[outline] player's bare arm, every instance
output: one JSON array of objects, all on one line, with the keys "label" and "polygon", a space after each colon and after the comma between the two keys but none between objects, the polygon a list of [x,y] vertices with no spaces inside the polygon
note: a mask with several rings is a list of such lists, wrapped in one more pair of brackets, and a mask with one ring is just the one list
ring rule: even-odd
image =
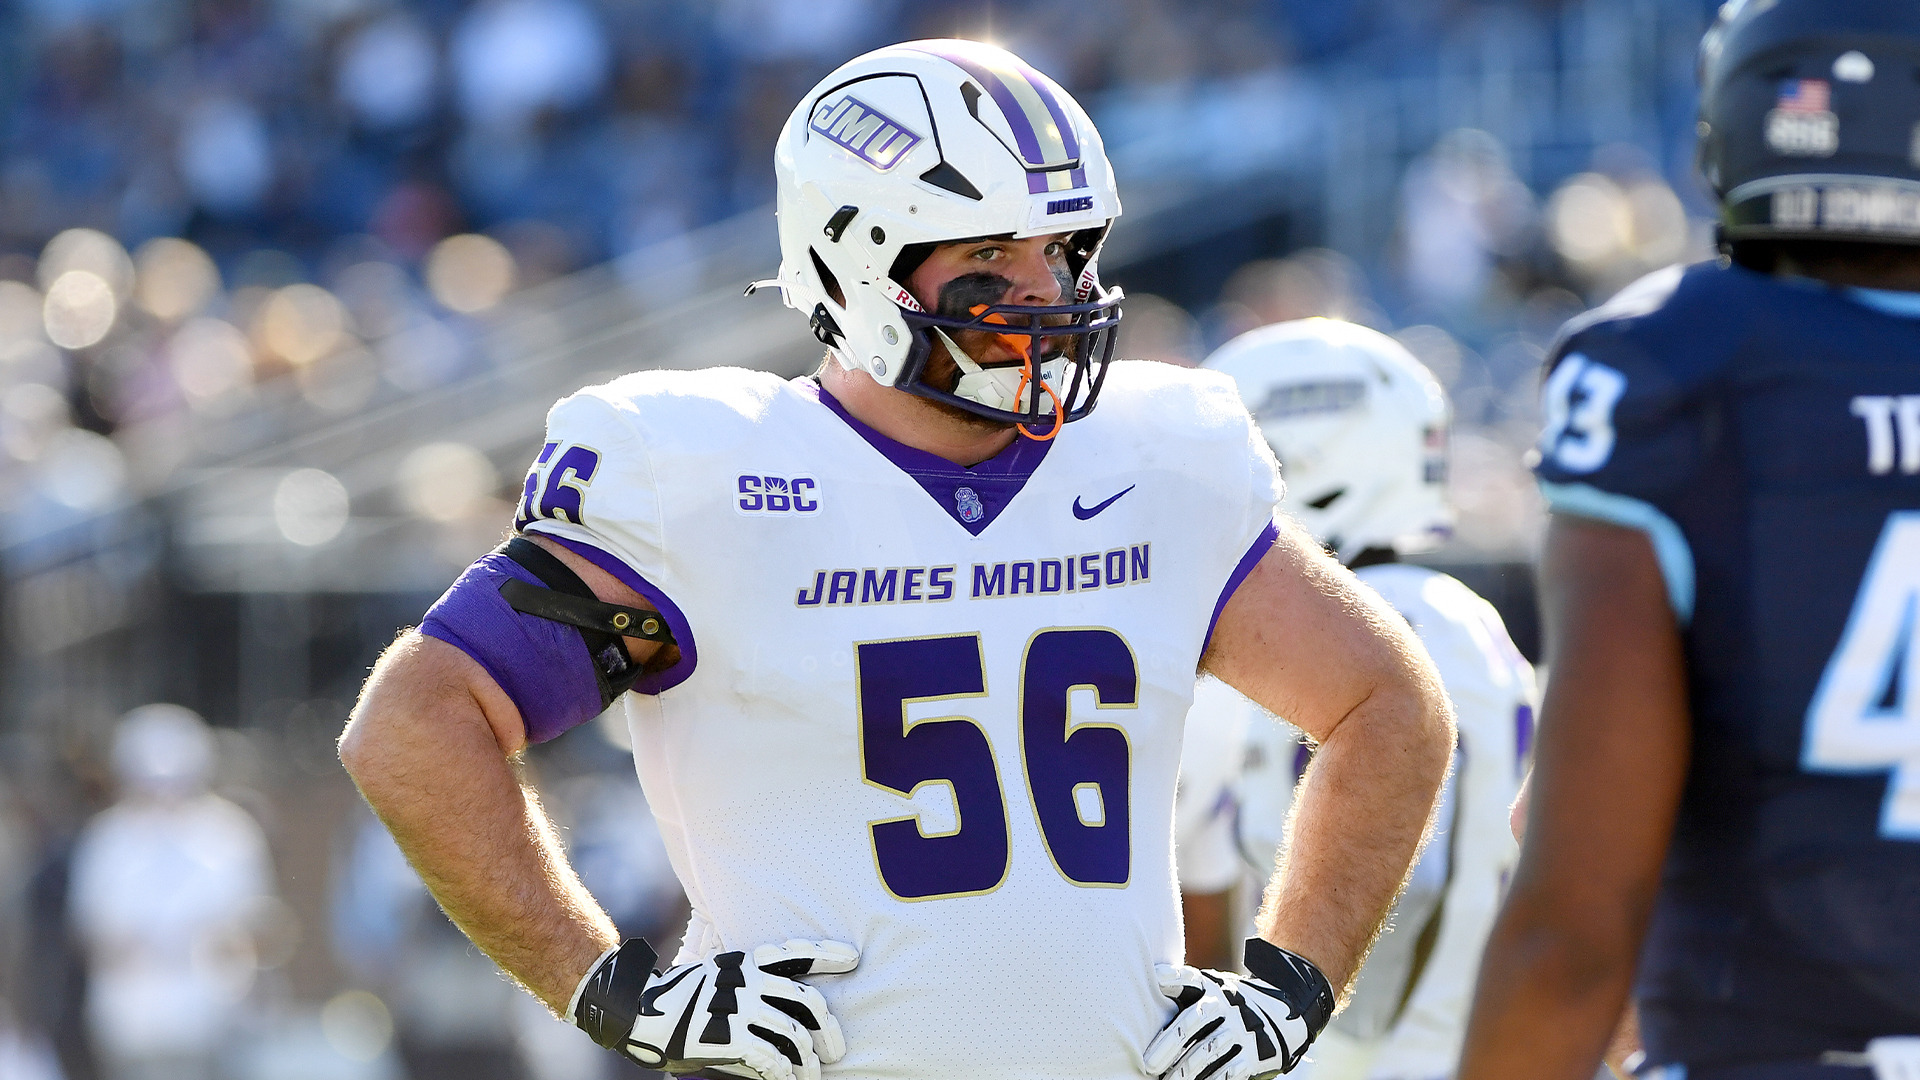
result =
[{"label": "player's bare arm", "polygon": [[1239,940],[1232,915],[1234,892],[1230,889],[1208,893],[1182,891],[1182,912],[1187,950],[1186,957],[1188,963],[1201,968],[1230,969],[1235,963]]},{"label": "player's bare arm", "polygon": [[1451,707],[1429,660],[1406,623],[1299,529],[1290,525],[1226,604],[1202,666],[1274,713],[1285,716],[1321,744],[1296,800],[1287,862],[1270,885],[1260,922],[1262,937],[1315,963],[1336,989],[1349,987],[1424,840],[1455,739]]},{"label": "player's bare arm", "polygon": [[1653,903],[1688,761],[1689,731],[1684,660],[1663,577],[1645,532],[1554,514],[1549,528],[1542,571],[1546,640],[1551,671],[1526,811],[1526,837],[1513,885],[1485,953],[1460,1074],[1464,1078],[1590,1078],[1627,1001],[1636,956]]},{"label": "player's bare arm", "polygon": [[[524,723],[515,704],[477,661],[448,642],[409,629],[388,649],[375,667],[340,741],[341,760],[437,900],[468,937],[558,1014],[564,1011],[581,977],[618,938],[611,921],[578,881],[534,792],[520,780],[515,758],[526,746]],[[548,539],[533,540],[562,560],[606,602],[647,609],[648,603],[623,582]],[[642,665],[653,659],[659,643],[627,638],[628,653]]]},{"label": "player's bare arm", "polygon": [[617,938],[611,921],[578,883],[533,792],[522,784],[512,755],[523,743],[517,711],[478,663],[450,644],[409,631],[390,647],[375,668],[340,742],[341,758],[363,794],[448,915],[484,951],[556,1012],[564,1009],[579,978]]},{"label": "player's bare arm", "polygon": [[[1644,1053],[1639,1031],[1638,1011],[1630,1000],[1623,1010],[1603,1055],[1603,1062],[1613,1075],[1624,1080],[1632,1075]],[[1509,824],[1516,842],[1524,839],[1526,818],[1530,801],[1531,779],[1531,773],[1522,782],[1509,811]]]}]

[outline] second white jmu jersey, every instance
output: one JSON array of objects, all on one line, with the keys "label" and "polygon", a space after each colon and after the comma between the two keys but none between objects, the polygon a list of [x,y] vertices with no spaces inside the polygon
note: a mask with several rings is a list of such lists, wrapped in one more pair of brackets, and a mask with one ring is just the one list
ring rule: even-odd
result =
[{"label": "second white jmu jersey", "polygon": [[970,471],[890,441],[848,418],[814,383],[731,369],[634,374],[559,402],[521,508],[523,527],[567,542],[653,599],[677,635],[684,659],[626,697],[638,771],[695,913],[680,960],[794,938],[842,940],[860,949],[857,971],[813,980],[843,1025],[849,1052],[828,1074],[853,1078],[1121,1080],[1142,1075],[1140,1052],[1172,1011],[1152,972],[1183,954],[1172,862],[1172,805],[1181,736],[1199,659],[1223,600],[1270,542],[1278,471],[1226,378],[1142,361],[1112,364],[1097,410],[1046,445],[1024,442]]},{"label": "second white jmu jersey", "polygon": [[[1440,807],[1436,830],[1396,908],[1392,921],[1360,974],[1352,999],[1293,1074],[1311,1080],[1436,1080],[1453,1075],[1480,957],[1516,853],[1507,814],[1524,770],[1537,696],[1533,670],[1514,646],[1495,608],[1452,577],[1410,564],[1387,564],[1362,568],[1356,574],[1408,620],[1434,661],[1456,712],[1459,743]],[[1182,784],[1180,877],[1194,891],[1216,891],[1227,886],[1221,832],[1230,831],[1259,884],[1271,873],[1291,806],[1294,783],[1309,759],[1297,728],[1275,720],[1232,689],[1209,678],[1201,684],[1189,720],[1188,753],[1219,754],[1221,745],[1244,754],[1228,780]],[[1182,767],[1192,779],[1222,776],[1218,761],[1193,761]],[[1201,808],[1225,803],[1229,812],[1205,815]],[[1219,783],[1235,785],[1223,795]]]}]

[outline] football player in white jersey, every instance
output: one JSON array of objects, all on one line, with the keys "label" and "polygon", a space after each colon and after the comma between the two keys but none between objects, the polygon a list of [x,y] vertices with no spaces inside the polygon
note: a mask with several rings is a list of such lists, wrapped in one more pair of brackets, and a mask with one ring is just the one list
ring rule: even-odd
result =
[{"label": "football player in white jersey", "polygon": [[[1453,577],[1398,561],[1400,554],[1429,547],[1452,523],[1445,495],[1447,402],[1433,375],[1398,343],[1376,331],[1331,319],[1308,319],[1256,329],[1222,346],[1204,365],[1232,376],[1289,480],[1283,507],[1406,618],[1435,660],[1456,712],[1459,742],[1433,839],[1416,865],[1384,936],[1359,977],[1352,1001],[1323,1034],[1297,1074],[1320,1080],[1437,1080],[1452,1075],[1480,955],[1516,852],[1506,818],[1520,781],[1537,698],[1532,668],[1517,651],[1495,609]],[[1310,752],[1298,728],[1269,717],[1235,690],[1209,677],[1195,692],[1179,794],[1177,862],[1189,912],[1220,912],[1245,862],[1263,883],[1281,852],[1296,780],[1308,766]],[[1189,920],[1189,948],[1218,944],[1193,940],[1200,922],[1227,927],[1218,916]]]},{"label": "football player in white jersey", "polygon": [[[1274,509],[1281,488],[1274,463],[1227,378],[1146,362],[1109,362],[1120,294],[1100,285],[1095,259],[1120,205],[1097,131],[1061,88],[1004,50],[973,42],[924,40],[851,60],[802,99],[776,145],[783,298],[807,317],[830,354],[815,377],[790,380],[738,369],[635,373],[557,403],[507,545],[476,563],[378,663],[342,739],[342,760],[447,911],[508,972],[601,1043],[655,1068],[764,1077],[1245,1080],[1294,1066],[1360,963],[1425,833],[1453,740],[1450,709],[1421,647],[1400,621]],[[1293,857],[1242,975],[1184,968],[1170,821],[1182,723],[1201,668],[1287,715],[1323,744],[1296,811]],[[633,732],[637,769],[694,911],[681,952],[658,971],[644,941],[620,942],[515,772],[515,755],[618,702]]]}]

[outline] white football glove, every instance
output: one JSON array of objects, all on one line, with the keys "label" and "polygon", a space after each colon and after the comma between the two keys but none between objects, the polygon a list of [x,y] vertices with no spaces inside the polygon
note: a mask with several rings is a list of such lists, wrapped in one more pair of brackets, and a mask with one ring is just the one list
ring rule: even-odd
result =
[{"label": "white football glove", "polygon": [[[796,979],[804,975],[845,973],[857,967],[858,951],[840,942],[791,940],[782,945],[759,946],[751,955],[732,951],[648,975],[636,1002],[631,1000],[631,979],[610,973],[623,958],[616,952],[602,959],[576,994],[575,1020],[602,1044],[621,1051],[643,1066],[677,1074],[705,1069],[756,1080],[819,1080],[821,1064],[839,1061],[845,1052],[844,1036],[820,992]],[[641,959],[637,953],[626,960],[631,968]],[[619,1030],[627,1015],[634,1017],[629,1027]]]},{"label": "white football glove", "polygon": [[1253,976],[1163,964],[1155,966],[1162,992],[1176,1002],[1178,1011],[1143,1052],[1147,1072],[1164,1080],[1261,1080],[1292,1070],[1304,1058],[1307,1048],[1332,1016],[1332,987],[1312,963],[1257,938],[1247,942],[1246,963]]}]

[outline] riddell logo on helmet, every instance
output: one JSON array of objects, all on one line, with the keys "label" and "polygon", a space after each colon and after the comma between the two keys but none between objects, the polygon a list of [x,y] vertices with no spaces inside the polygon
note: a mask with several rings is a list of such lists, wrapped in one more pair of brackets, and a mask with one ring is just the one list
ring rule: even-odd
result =
[{"label": "riddell logo on helmet", "polygon": [[849,96],[820,106],[808,127],[882,171],[888,171],[910,150],[921,141],[921,137],[867,104]]},{"label": "riddell logo on helmet", "polygon": [[1093,199],[1090,195],[1080,197],[1052,200],[1047,203],[1047,215],[1089,211],[1093,209]]}]

